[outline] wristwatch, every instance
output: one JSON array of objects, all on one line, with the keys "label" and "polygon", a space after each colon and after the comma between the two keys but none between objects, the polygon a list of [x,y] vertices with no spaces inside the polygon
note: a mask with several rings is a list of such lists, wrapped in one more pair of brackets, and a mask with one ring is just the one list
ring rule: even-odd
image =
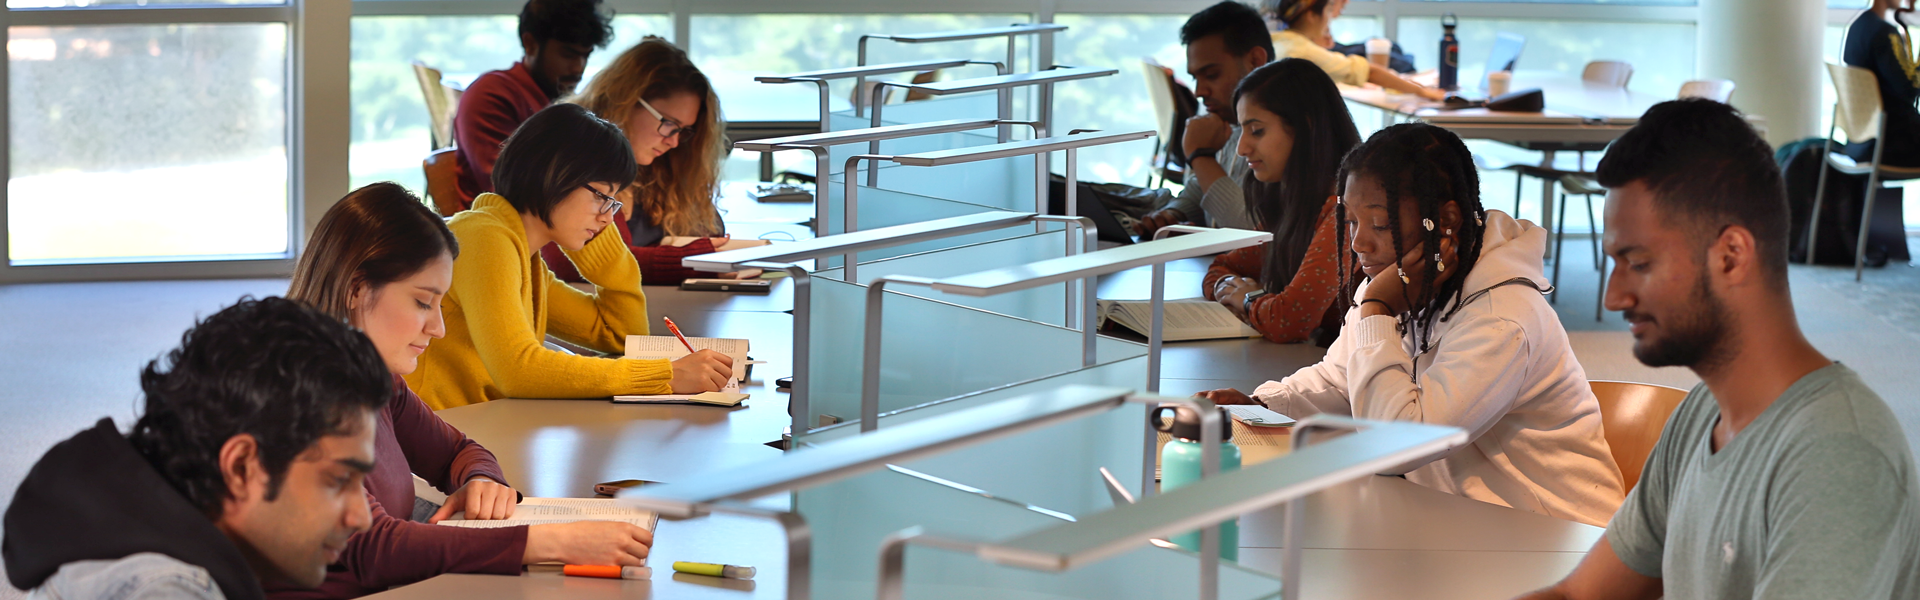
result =
[{"label": "wristwatch", "polygon": [[1200,157],[1215,157],[1220,150],[1219,148],[1200,148],[1186,156],[1186,164],[1193,165],[1195,160]]},{"label": "wristwatch", "polygon": [[1250,292],[1244,297],[1242,306],[1244,315],[1250,315],[1252,303],[1258,298],[1267,294],[1267,290],[1261,289]]}]

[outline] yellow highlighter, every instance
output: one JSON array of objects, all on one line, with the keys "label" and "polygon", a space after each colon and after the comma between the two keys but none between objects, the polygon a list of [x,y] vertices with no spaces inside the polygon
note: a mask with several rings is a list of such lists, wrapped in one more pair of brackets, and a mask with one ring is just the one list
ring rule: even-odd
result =
[{"label": "yellow highlighter", "polygon": [[752,567],[679,561],[672,564],[673,570],[677,572],[701,575],[721,577],[731,579],[749,580],[754,577],[756,569]]}]

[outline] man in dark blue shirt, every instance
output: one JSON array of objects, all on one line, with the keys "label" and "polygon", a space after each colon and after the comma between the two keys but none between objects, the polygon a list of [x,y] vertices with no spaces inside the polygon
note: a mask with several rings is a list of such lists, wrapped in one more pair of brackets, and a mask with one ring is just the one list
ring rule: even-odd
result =
[{"label": "man in dark blue shirt", "polygon": [[[1920,166],[1920,109],[1916,109],[1916,98],[1920,96],[1920,73],[1916,73],[1916,62],[1905,24],[1896,26],[1898,14],[1912,11],[1912,0],[1874,0],[1871,6],[1853,21],[1846,34],[1843,51],[1844,64],[1869,70],[1875,73],[1885,115],[1885,148],[1882,153],[1882,164],[1898,166]],[[1843,152],[1859,161],[1871,160],[1875,141],[1847,145]]]}]

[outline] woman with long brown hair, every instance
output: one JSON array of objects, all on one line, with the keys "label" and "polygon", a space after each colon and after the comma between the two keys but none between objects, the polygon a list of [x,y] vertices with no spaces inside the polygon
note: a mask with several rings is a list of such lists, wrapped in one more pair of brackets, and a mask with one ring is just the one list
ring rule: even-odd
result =
[{"label": "woman with long brown hair", "polygon": [[[618,228],[635,255],[646,284],[675,284],[701,273],[681,266],[682,257],[710,253],[726,241],[724,224],[714,203],[721,166],[728,152],[718,100],[708,79],[688,58],[685,52],[660,38],[650,36],[624,52],[591,80],[582,92],[564,101],[582,106],[603,119],[619,125],[630,142],[640,171],[621,198],[629,209],[621,215],[626,226]],[[582,280],[554,245],[542,250],[550,270],[566,281]],[[674,244],[690,237],[692,242]]]},{"label": "woman with long brown hair", "polygon": [[[597,522],[493,528],[444,527],[431,524],[459,512],[469,519],[509,518],[518,499],[492,453],[437,416],[401,378],[417,369],[422,351],[447,332],[441,314],[442,300],[450,289],[460,244],[443,220],[406,189],[393,183],[376,183],[349,193],[326,213],[298,262],[287,296],[346,322],[367,335],[394,377],[392,399],[376,416],[375,467],[363,481],[373,514],[370,528],[351,537],[319,590],[272,589],[273,598],[352,598],[446,573],[518,574],[522,565],[555,560],[580,564],[644,564],[652,532],[626,523]],[[416,474],[448,495],[445,505],[417,508],[412,479]]]}]

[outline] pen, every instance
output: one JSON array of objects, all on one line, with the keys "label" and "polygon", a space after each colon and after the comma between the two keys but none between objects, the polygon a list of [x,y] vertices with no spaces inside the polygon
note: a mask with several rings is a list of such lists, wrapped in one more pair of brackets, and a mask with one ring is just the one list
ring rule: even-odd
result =
[{"label": "pen", "polygon": [[745,580],[752,579],[757,569],[751,567],[679,561],[672,564],[672,568],[678,572]]},{"label": "pen", "polygon": [[563,575],[573,576],[639,580],[650,579],[652,572],[650,567],[645,567],[602,565],[563,565]]},{"label": "pen", "polygon": [[663,321],[671,333],[682,342],[684,346],[688,349],[689,353],[695,353],[697,352],[675,324],[670,317],[663,317]]}]

